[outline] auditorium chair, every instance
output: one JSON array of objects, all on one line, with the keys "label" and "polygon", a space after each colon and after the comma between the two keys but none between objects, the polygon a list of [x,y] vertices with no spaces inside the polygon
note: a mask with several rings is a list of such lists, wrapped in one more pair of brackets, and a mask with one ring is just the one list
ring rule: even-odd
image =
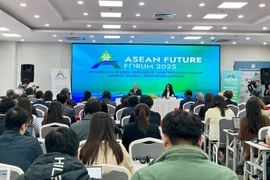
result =
[{"label": "auditorium chair", "polygon": [[187,103],[183,104],[183,110],[189,112],[190,106],[196,102],[191,101],[189,102],[185,102]]},{"label": "auditorium chair", "polygon": [[57,123],[51,123],[41,126],[40,131],[40,138],[45,139],[46,135],[49,134],[50,131],[55,130],[56,130],[61,127],[65,127],[69,128],[69,126],[65,124]]},{"label": "auditorium chair", "polygon": [[130,180],[131,178],[131,174],[129,170],[121,166],[117,166],[108,164],[101,164],[96,166],[102,166],[102,180]]},{"label": "auditorium chair", "polygon": [[24,173],[23,170],[16,166],[5,164],[0,163],[0,167],[1,175],[0,179],[11,180],[16,180],[20,175]]},{"label": "auditorium chair", "polygon": [[80,111],[84,109],[85,104],[77,104],[75,107],[74,105],[75,115],[79,115]]},{"label": "auditorium chair", "polygon": [[198,115],[200,111],[201,107],[206,106],[203,104],[201,104],[199,105],[195,107],[194,106],[193,113]]},{"label": "auditorium chair", "polygon": [[237,115],[237,117],[245,117],[246,115],[246,109],[242,109],[244,110],[239,111]]},{"label": "auditorium chair", "polygon": [[121,121],[122,114],[124,110],[125,109],[128,107],[126,107],[119,109],[116,113],[116,120]]},{"label": "auditorium chair", "polygon": [[235,116],[237,116],[237,115],[239,111],[239,107],[231,104],[227,105],[228,108],[232,110]]},{"label": "auditorium chair", "polygon": [[112,106],[114,105],[107,104],[108,109],[108,113],[110,116],[114,116],[116,108],[117,107]]},{"label": "auditorium chair", "polygon": [[36,107],[36,109],[42,110],[44,112],[44,116],[46,116],[48,112],[48,107],[44,106],[46,105],[38,104],[37,104],[32,105]]},{"label": "auditorium chair", "polygon": [[121,127],[125,128],[123,127],[128,124],[130,119],[130,116],[126,116],[122,118],[121,123]]},{"label": "auditorium chair", "polygon": [[243,103],[238,104],[239,110],[240,111],[246,108],[246,102],[241,102]]},{"label": "auditorium chair", "polygon": [[40,110],[41,109],[36,109],[36,110],[38,117],[42,117],[42,119],[45,115],[44,111]]}]

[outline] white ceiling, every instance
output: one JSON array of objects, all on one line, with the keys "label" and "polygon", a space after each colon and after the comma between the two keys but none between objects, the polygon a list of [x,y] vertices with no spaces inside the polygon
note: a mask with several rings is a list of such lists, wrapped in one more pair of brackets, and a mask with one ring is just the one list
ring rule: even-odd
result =
[{"label": "white ceiling", "polygon": [[[76,0],[0,0],[0,27],[5,27],[9,29],[9,33],[17,33],[21,35],[21,38],[8,38],[0,35],[0,41],[19,41],[23,38],[25,41],[46,42],[57,42],[61,39],[66,42],[65,37],[81,37],[86,39],[80,43],[90,43],[94,40],[98,43],[130,43],[151,43],[164,44],[166,41],[170,44],[200,44],[202,41],[205,44],[233,44],[231,43],[250,45],[263,45],[264,41],[270,44],[270,0],[165,0],[123,0],[123,7],[99,7],[98,0],[84,0],[84,5],[79,5]],[[224,2],[247,2],[248,4],[240,9],[218,9],[217,7]],[[173,13],[177,15],[172,19],[165,19],[162,21],[158,21],[152,17],[155,13]],[[99,12],[122,12],[122,18],[102,18]],[[202,18],[207,14],[217,14],[220,13],[229,15],[221,20],[208,20]],[[202,26],[200,25],[214,26],[210,31],[195,31],[191,29],[195,26]],[[121,25],[121,29],[102,29],[103,24],[117,24]],[[201,40],[184,40],[183,38],[188,35],[202,36]],[[221,39],[231,39],[226,43],[220,43],[212,42],[211,37],[215,37],[216,40]],[[120,35],[121,39],[104,39],[104,35]],[[258,7],[261,3],[266,4],[264,8]],[[138,2],[144,2],[145,6],[140,6]],[[142,15],[139,18],[134,15],[138,13]],[[88,17],[83,15],[84,11],[88,13]],[[21,3],[26,3],[25,7],[20,6]],[[200,3],[205,3],[204,7],[199,6]],[[187,14],[192,14],[191,18],[187,18]],[[41,18],[34,18],[34,15],[39,15]],[[244,15],[242,19],[238,18],[238,15]],[[44,24],[49,24],[49,27],[45,27]],[[138,28],[132,28],[135,24]],[[248,36],[251,40],[245,40]],[[91,24],[91,28],[86,26]],[[178,26],[183,26],[179,30]],[[227,29],[222,29],[225,25]],[[267,26],[267,30],[262,29]],[[57,34],[57,38],[52,36]]]}]

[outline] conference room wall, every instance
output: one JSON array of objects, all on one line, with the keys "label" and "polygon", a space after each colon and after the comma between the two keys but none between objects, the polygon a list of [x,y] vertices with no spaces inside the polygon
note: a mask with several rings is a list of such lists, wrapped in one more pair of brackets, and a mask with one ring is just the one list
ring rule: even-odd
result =
[{"label": "conference room wall", "polygon": [[[21,64],[29,63],[35,65],[35,82],[32,84],[40,85],[41,89],[46,90],[51,88],[51,81],[50,70],[53,68],[66,68],[71,69],[71,44],[63,43],[51,43],[29,42],[0,42],[0,80],[1,84],[0,89],[0,95],[4,95],[8,88],[15,88],[20,82],[20,72]],[[225,45],[221,47],[221,69],[228,70],[233,69],[233,65],[234,61],[266,61],[270,60],[270,46],[245,46]]]}]

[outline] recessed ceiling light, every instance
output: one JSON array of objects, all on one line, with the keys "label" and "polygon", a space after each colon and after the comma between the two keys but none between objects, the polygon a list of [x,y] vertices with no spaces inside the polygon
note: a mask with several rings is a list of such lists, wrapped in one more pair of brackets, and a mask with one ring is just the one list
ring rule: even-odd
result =
[{"label": "recessed ceiling light", "polygon": [[236,44],[236,42],[231,43],[234,44]]},{"label": "recessed ceiling light", "polygon": [[62,42],[64,40],[60,39],[59,38],[59,42]]},{"label": "recessed ceiling light", "polygon": [[24,3],[21,3],[20,6],[25,7],[28,5]]},{"label": "recessed ceiling light", "polygon": [[202,18],[204,19],[222,19],[228,16],[228,14],[207,14],[207,15]]},{"label": "recessed ceiling light", "polygon": [[5,31],[5,32],[10,30],[4,27],[0,27],[0,31]]},{"label": "recessed ceiling light", "polygon": [[6,37],[20,37],[22,36],[18,34],[14,34],[5,33],[1,34]]},{"label": "recessed ceiling light", "polygon": [[203,40],[201,43],[202,44],[204,44]]},{"label": "recessed ceiling light", "polygon": [[53,37],[57,37],[57,35],[53,35]]},{"label": "recessed ceiling light", "polygon": [[200,3],[199,5],[200,7],[204,7],[205,5],[205,3]]},{"label": "recessed ceiling light", "polygon": [[99,2],[99,6],[112,7],[122,7],[123,5],[123,1],[106,1],[100,0]]},{"label": "recessed ceiling light", "polygon": [[181,29],[182,29],[182,26],[179,26],[176,28]]},{"label": "recessed ceiling light", "polygon": [[88,13],[86,12],[83,13],[84,16],[88,16]]},{"label": "recessed ceiling light", "polygon": [[134,36],[131,36],[131,38],[134,38]]},{"label": "recessed ceiling light", "polygon": [[176,37],[172,36],[171,35],[171,39],[174,39]]},{"label": "recessed ceiling light", "polygon": [[89,25],[88,23],[87,27],[91,27],[90,23]]},{"label": "recessed ceiling light", "polygon": [[97,41],[95,40],[91,41],[94,43]]},{"label": "recessed ceiling light", "polygon": [[76,2],[80,5],[85,4],[83,3],[85,2],[81,1]]},{"label": "recessed ceiling light", "polygon": [[225,2],[223,3],[219,6],[217,7],[223,9],[228,8],[235,9],[239,9],[243,7],[249,3],[245,2]]},{"label": "recessed ceiling light", "polygon": [[221,28],[225,30],[228,28],[225,26],[223,27]]},{"label": "recessed ceiling light", "polygon": [[94,36],[92,35],[89,37],[94,38]]},{"label": "recessed ceiling light", "polygon": [[243,18],[244,16],[243,15],[239,15],[238,18]]},{"label": "recessed ceiling light", "polygon": [[132,43],[134,41],[129,41],[129,43]]},{"label": "recessed ceiling light", "polygon": [[263,27],[263,30],[267,30],[267,27]]},{"label": "recessed ceiling light", "polygon": [[33,16],[36,18],[40,18],[40,16],[38,15]]},{"label": "recessed ceiling light", "polygon": [[121,17],[122,13],[116,12],[101,12],[101,17]]},{"label": "recessed ceiling light", "polygon": [[267,42],[263,42],[264,45],[267,45]]},{"label": "recessed ceiling light", "polygon": [[188,18],[192,17],[192,14],[188,14],[187,16]]},{"label": "recessed ceiling light", "polygon": [[121,25],[103,25],[103,28],[110,29],[120,29],[121,27]]},{"label": "recessed ceiling light", "polygon": [[250,37],[246,37],[246,40],[250,40]]},{"label": "recessed ceiling light", "polygon": [[47,27],[51,26],[49,24],[45,24],[46,28]]},{"label": "recessed ceiling light", "polygon": [[19,40],[22,41],[26,41],[23,39]]},{"label": "recessed ceiling light", "polygon": [[133,28],[137,28],[137,26],[135,25],[133,25]]},{"label": "recessed ceiling light", "polygon": [[140,17],[142,15],[140,14],[136,14],[137,17]]},{"label": "recessed ceiling light", "polygon": [[170,42],[166,41],[164,42],[167,44]]},{"label": "recessed ceiling light", "polygon": [[146,4],[143,2],[139,2],[140,7],[141,6],[144,6]]},{"label": "recessed ceiling light", "polygon": [[201,36],[187,36],[183,39],[188,40],[196,40],[201,39]]},{"label": "recessed ceiling light", "polygon": [[265,4],[259,4],[259,7],[263,8],[264,6],[265,8]]},{"label": "recessed ceiling light", "polygon": [[191,29],[194,30],[209,30],[213,28],[213,26],[195,26]]},{"label": "recessed ceiling light", "polygon": [[211,40],[214,40],[216,38],[214,37],[210,37]]},{"label": "recessed ceiling light", "polygon": [[121,37],[119,36],[115,36],[109,35],[105,35],[104,38],[107,39],[119,39]]}]

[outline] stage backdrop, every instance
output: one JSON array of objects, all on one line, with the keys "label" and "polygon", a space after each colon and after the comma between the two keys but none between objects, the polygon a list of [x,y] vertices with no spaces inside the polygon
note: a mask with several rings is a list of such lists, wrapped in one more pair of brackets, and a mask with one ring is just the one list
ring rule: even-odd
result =
[{"label": "stage backdrop", "polygon": [[183,46],[141,45],[107,45],[77,44],[72,44],[72,98],[78,101],[82,97],[85,90],[91,91],[93,95],[100,98],[104,90],[108,90],[112,93],[113,97],[120,97],[130,91],[133,87],[133,83],[137,82],[143,94],[155,94],[160,96],[164,90],[167,83],[172,83],[176,96],[183,96],[185,90],[189,89],[194,92],[201,92],[205,93],[210,92],[215,93],[219,92],[220,70],[220,46]]}]

